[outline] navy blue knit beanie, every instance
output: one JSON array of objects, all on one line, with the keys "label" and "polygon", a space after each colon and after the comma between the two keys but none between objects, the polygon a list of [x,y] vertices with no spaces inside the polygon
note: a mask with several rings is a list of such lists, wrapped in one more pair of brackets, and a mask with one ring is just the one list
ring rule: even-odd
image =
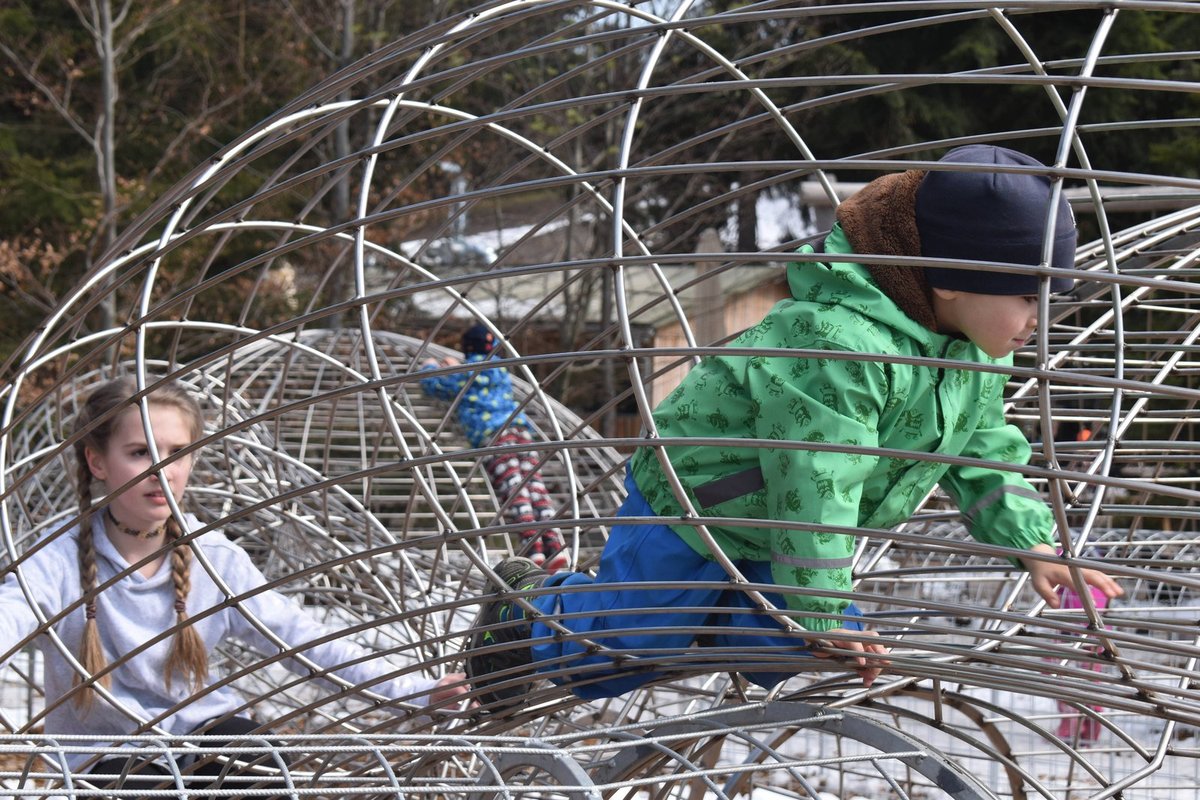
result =
[{"label": "navy blue knit beanie", "polygon": [[[1044,175],[981,171],[975,172],[930,170],[923,179],[916,193],[916,219],[923,256],[939,258],[1037,265],[1041,262],[1047,208],[1051,195],[1051,181]],[[997,295],[1029,295],[1038,293],[1039,279],[1036,275],[978,270],[928,267],[924,270],[931,287]],[[939,162],[1045,167],[1034,158],[1010,149],[989,145],[970,145],[951,150]],[[1050,266],[1056,268],[1073,268],[1077,234],[1073,215],[1065,198],[1060,194]],[[1074,281],[1066,277],[1051,278],[1050,291],[1058,293],[1071,290]]]},{"label": "navy blue knit beanie", "polygon": [[495,347],[495,339],[490,330],[484,324],[476,324],[463,333],[461,341],[461,348],[464,354],[490,354]]}]

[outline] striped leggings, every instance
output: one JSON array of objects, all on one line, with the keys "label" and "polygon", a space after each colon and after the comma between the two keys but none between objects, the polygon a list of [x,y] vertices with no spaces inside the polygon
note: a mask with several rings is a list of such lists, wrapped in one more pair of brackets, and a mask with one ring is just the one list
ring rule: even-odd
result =
[{"label": "striped leggings", "polygon": [[[484,463],[484,468],[503,511],[505,521],[511,525],[529,524],[553,518],[555,510],[549,493],[537,469],[538,455],[532,448],[533,440],[529,430],[521,426],[514,426],[506,429],[494,439],[493,444],[501,446],[527,445],[529,449],[508,452],[488,458]],[[550,558],[563,549],[563,537],[557,528],[542,529],[525,529],[518,531],[522,541],[522,554],[529,556],[540,554]]]}]

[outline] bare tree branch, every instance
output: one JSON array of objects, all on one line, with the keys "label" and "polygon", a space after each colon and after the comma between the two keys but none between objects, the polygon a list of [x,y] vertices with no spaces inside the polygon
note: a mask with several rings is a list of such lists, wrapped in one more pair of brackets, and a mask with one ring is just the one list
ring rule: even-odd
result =
[{"label": "bare tree branch", "polygon": [[332,48],[326,44],[306,22],[290,0],[281,0],[282,5],[292,18],[295,23],[321,53],[333,63],[338,63],[338,55]]},{"label": "bare tree branch", "polygon": [[206,91],[201,109],[185,117],[185,124],[162,150],[162,157],[146,176],[147,183],[153,181],[169,161],[171,155],[180,148],[182,144],[192,139],[195,134],[210,123],[213,114],[233,105],[258,90],[259,86],[252,84],[243,87],[233,93],[227,95],[220,101],[213,105],[207,105],[207,99],[212,92]]},{"label": "bare tree branch", "polygon": [[87,131],[83,124],[70,110],[48,84],[47,84],[21,60],[17,53],[6,44],[0,40],[0,49],[18,71],[51,105],[55,110],[70,126],[77,133],[88,142],[90,146],[94,146],[94,136]]},{"label": "bare tree branch", "polygon": [[91,14],[87,15],[75,0],[67,0],[68,4],[75,13],[81,24],[94,40],[99,34],[96,21],[99,17],[99,11],[94,0],[90,0]]}]

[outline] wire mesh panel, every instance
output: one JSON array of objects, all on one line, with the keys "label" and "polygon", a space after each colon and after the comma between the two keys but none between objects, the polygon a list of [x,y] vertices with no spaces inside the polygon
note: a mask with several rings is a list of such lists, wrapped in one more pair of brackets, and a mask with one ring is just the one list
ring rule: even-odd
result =
[{"label": "wire mesh panel", "polygon": [[[201,527],[239,544],[273,589],[330,632],[388,664],[391,676],[431,679],[459,672],[480,599],[499,588],[493,567],[526,541],[484,472],[487,459],[520,448],[467,438],[457,415],[471,388],[448,400],[428,397],[422,378],[465,375],[458,339],[472,324],[486,325],[525,419],[555,513],[533,527],[563,533],[571,569],[593,573],[623,499],[626,457],[636,447],[664,448],[653,411],[686,373],[788,296],[787,263],[825,257],[796,250],[825,238],[839,203],[879,174],[933,169],[949,147],[992,142],[1035,154],[1071,205],[1081,233],[1069,296],[1040,295],[1040,329],[1009,365],[970,367],[1007,375],[1005,412],[1034,445],[1029,465],[952,463],[1020,471],[1052,508],[1065,562],[1110,571],[1126,589],[1119,602],[1049,609],[1007,548],[970,538],[963,512],[934,490],[900,526],[838,529],[854,538],[852,599],[892,649],[882,677],[868,689],[842,656],[816,659],[779,595],[805,591],[755,582],[730,564],[713,587],[747,595],[756,615],[773,617],[788,645],[750,652],[714,645],[720,608],[698,607],[684,647],[614,649],[572,632],[570,616],[533,605],[549,588],[515,593],[555,637],[657,678],[617,697],[585,702],[554,682],[593,683],[603,670],[569,659],[491,677],[520,690],[519,705],[491,705],[479,688],[427,708],[420,697],[388,697],[313,664],[302,647],[229,639],[213,646],[213,686],[181,696],[172,714],[229,689],[264,730],[205,752],[205,734],[182,738],[138,713],[103,741],[51,728],[54,707],[72,700],[42,696],[45,653],[75,654],[49,618],[13,648],[3,674],[3,783],[12,796],[121,796],[84,770],[110,756],[137,756],[163,767],[163,797],[188,789],[220,796],[706,797],[797,798],[1184,798],[1198,793],[1196,664],[1197,298],[1195,284],[1200,198],[1194,163],[1197,7],[1165,2],[858,3],[488,2],[389,45],[322,81],[199,166],[132,223],[71,296],[29,336],[3,387],[0,506],[6,572],[19,582],[29,553],[67,535],[79,518],[72,420],[84,396],[111,375],[134,374],[140,393],[174,379],[200,401],[205,417],[186,505]],[[812,439],[780,445],[936,469],[939,457]],[[188,784],[198,758],[222,765],[239,753],[255,763],[216,788]],[[935,357],[891,359],[896,367],[963,371],[962,363]],[[794,674],[767,692],[745,678],[757,668]],[[254,590],[224,599],[254,626]],[[880,252],[855,258],[915,269],[922,260]],[[689,412],[711,421],[729,410],[719,399]],[[792,353],[855,362],[876,354]],[[973,110],[944,125],[938,112],[954,105]],[[664,522],[696,529],[694,508]],[[115,310],[115,325],[99,324],[102,303]]]}]

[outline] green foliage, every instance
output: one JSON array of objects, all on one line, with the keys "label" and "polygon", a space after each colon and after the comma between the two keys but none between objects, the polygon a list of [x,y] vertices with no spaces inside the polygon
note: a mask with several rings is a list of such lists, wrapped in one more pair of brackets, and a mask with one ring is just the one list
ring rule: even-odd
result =
[{"label": "green foliage", "polygon": [[0,136],[0,186],[6,201],[0,206],[0,231],[21,232],[33,228],[73,227],[82,224],[94,213],[95,201],[93,165],[78,153],[59,159],[40,157],[6,146],[7,136]]}]

